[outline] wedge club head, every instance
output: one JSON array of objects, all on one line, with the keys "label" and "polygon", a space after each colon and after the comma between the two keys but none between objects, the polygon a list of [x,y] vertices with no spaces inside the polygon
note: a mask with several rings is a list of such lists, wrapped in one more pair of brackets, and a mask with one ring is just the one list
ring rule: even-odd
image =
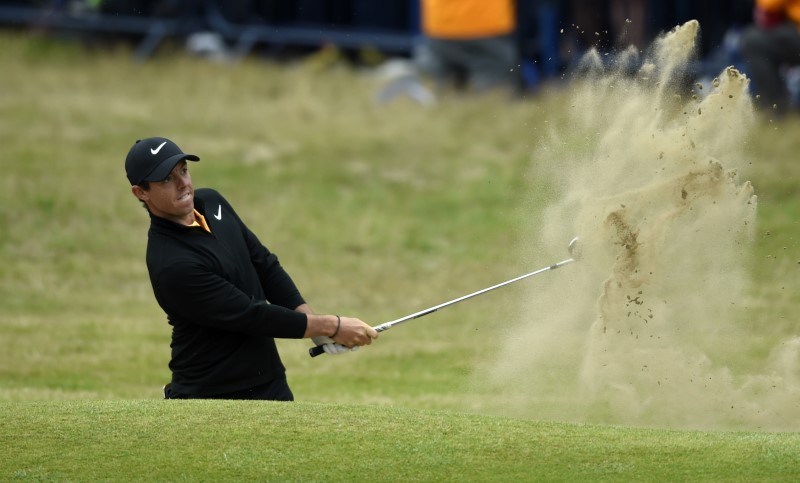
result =
[{"label": "wedge club head", "polygon": [[579,237],[575,237],[569,242],[568,249],[570,256],[576,261],[580,259],[582,255],[582,245]]}]

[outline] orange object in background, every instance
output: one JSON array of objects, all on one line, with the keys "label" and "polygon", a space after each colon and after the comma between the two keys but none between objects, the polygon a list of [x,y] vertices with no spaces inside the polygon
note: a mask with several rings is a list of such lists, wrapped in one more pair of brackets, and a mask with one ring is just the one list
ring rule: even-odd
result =
[{"label": "orange object in background", "polygon": [[508,35],[514,31],[516,24],[515,0],[421,0],[422,31],[430,37],[446,39],[467,39]]},{"label": "orange object in background", "polygon": [[754,18],[755,22],[759,27],[766,28],[773,27],[781,23],[786,19],[800,25],[800,0],[756,0],[754,12]]}]

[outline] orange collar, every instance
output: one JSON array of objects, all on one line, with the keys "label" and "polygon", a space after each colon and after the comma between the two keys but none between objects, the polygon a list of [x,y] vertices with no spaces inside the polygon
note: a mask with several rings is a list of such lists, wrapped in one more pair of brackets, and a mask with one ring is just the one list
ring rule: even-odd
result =
[{"label": "orange collar", "polygon": [[194,211],[195,217],[195,221],[189,226],[199,226],[209,233],[211,233],[210,227],[208,225],[204,216],[195,209]]}]

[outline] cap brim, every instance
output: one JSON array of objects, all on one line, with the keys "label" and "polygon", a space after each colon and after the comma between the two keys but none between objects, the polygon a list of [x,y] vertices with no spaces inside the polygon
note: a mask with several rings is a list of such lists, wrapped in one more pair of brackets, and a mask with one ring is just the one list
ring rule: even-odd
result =
[{"label": "cap brim", "polygon": [[179,162],[183,160],[196,161],[201,160],[198,156],[191,154],[187,154],[181,153],[167,158],[163,161],[149,174],[141,181],[149,181],[151,182],[164,180]]}]

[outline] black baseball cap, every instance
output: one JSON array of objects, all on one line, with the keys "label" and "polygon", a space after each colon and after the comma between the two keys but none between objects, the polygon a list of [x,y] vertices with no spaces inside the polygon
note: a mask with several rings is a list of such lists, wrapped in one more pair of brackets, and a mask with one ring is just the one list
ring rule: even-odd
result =
[{"label": "black baseball cap", "polygon": [[182,160],[199,161],[199,156],[184,153],[175,143],[168,139],[161,137],[151,137],[136,141],[129,151],[125,163],[126,175],[132,185],[137,185],[144,181],[160,181],[166,178],[178,162]]}]

